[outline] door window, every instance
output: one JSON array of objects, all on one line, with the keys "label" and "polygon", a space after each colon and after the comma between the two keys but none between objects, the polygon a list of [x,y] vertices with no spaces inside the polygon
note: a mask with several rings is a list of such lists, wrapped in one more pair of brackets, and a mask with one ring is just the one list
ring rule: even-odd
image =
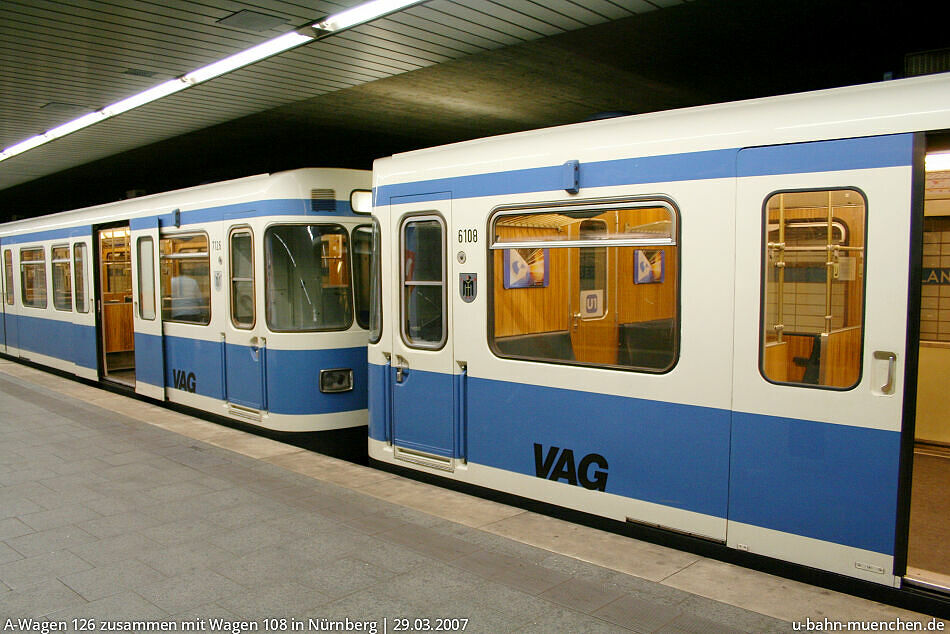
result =
[{"label": "door window", "polygon": [[5,288],[5,300],[8,305],[14,305],[14,277],[12,259],[12,251],[7,249],[4,253],[4,266]]},{"label": "door window", "polygon": [[75,281],[74,283],[76,308],[77,312],[84,313],[88,312],[89,308],[86,291],[86,254],[87,246],[83,243],[78,243],[74,245],[74,273]]},{"label": "door window", "polygon": [[406,344],[417,348],[440,349],[444,344],[447,336],[445,315],[446,311],[444,239],[444,223],[440,216],[412,216],[403,223],[402,240],[402,334]]},{"label": "door window", "polygon": [[847,389],[856,385],[860,378],[862,361],[866,201],[862,193],[854,189],[778,192],[768,197],[764,207],[764,272],[762,302],[761,372],[771,382]]},{"label": "door window", "polygon": [[139,305],[139,317],[146,320],[152,320],[156,317],[154,279],[154,245],[152,237],[140,237],[137,242]]},{"label": "door window", "polygon": [[251,231],[244,229],[232,231],[230,242],[230,276],[231,304],[231,321],[236,328],[249,329],[255,325],[256,317],[253,265],[253,241]]}]

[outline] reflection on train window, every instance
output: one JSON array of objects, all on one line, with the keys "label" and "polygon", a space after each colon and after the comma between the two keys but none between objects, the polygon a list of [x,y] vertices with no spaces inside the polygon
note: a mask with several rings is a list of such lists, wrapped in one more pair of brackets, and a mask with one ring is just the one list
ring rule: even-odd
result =
[{"label": "reflection on train window", "polygon": [[54,308],[61,311],[72,311],[71,261],[68,246],[52,246],[51,251],[53,302]]},{"label": "reflection on train window", "polygon": [[78,243],[74,245],[74,282],[76,308],[77,312],[84,313],[88,312],[89,308],[86,292],[86,252],[87,246],[83,243]]},{"label": "reflection on train window", "polygon": [[210,322],[210,265],[207,236],[203,234],[191,234],[165,237],[160,238],[162,320],[206,325]]},{"label": "reflection on train window", "polygon": [[368,329],[370,324],[370,315],[373,289],[372,268],[373,227],[369,225],[361,225],[354,228],[352,236],[353,250],[353,271],[354,295],[357,323],[361,328]]},{"label": "reflection on train window", "polygon": [[370,342],[376,343],[381,339],[382,333],[381,260],[382,262],[380,225],[374,217],[372,225],[371,260],[371,281],[369,315]]},{"label": "reflection on train window", "polygon": [[595,365],[652,372],[668,371],[676,362],[678,346],[678,279],[677,212],[669,202],[637,200],[612,203],[591,203],[552,208],[506,210],[495,215],[492,222],[492,349],[498,356],[570,364]]},{"label": "reflection on train window", "polygon": [[156,315],[154,285],[155,287],[154,264],[154,246],[152,237],[147,236],[138,238],[137,245],[139,304],[139,318],[153,321]]},{"label": "reflection on train window", "polygon": [[21,249],[20,254],[21,282],[21,297],[24,306],[38,308],[47,308],[47,302],[46,265],[44,248],[31,248],[29,249]]},{"label": "reflection on train window", "polygon": [[232,231],[230,241],[230,265],[231,319],[233,324],[236,328],[249,329],[253,327],[256,320],[253,259],[253,241],[252,234],[248,228]]},{"label": "reflection on train window", "polygon": [[445,278],[443,222],[440,217],[428,216],[414,216],[404,222],[402,236],[402,334],[407,344],[421,348],[441,348],[446,339],[445,316]]},{"label": "reflection on train window", "polygon": [[12,251],[7,249],[4,253],[4,265],[5,287],[5,298],[8,305],[14,305],[14,277],[12,259]]},{"label": "reflection on train window", "polygon": [[264,237],[266,284],[266,315],[268,327],[275,331],[298,331],[339,330],[349,328],[353,321],[349,268],[347,232],[341,225],[279,225],[268,228]]},{"label": "reflection on train window", "polygon": [[851,389],[860,379],[863,320],[866,201],[862,193],[852,189],[838,189],[776,193],[765,204],[764,265],[761,356],[761,370],[766,379],[774,382]]}]

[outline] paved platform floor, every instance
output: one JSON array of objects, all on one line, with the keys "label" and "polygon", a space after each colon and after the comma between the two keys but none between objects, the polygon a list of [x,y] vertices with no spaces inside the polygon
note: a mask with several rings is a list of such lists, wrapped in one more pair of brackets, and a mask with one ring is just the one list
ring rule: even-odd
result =
[{"label": "paved platform floor", "polygon": [[[802,620],[932,620],[917,614],[547,517],[323,456],[0,360],[0,631],[18,631],[41,624],[65,622],[73,632],[89,619],[121,627],[192,627],[193,631],[237,631],[241,624],[268,631],[310,631],[374,620],[378,632],[396,631],[401,619],[467,619],[466,632],[784,632]],[[6,624],[6,618],[33,618],[31,622]]]}]

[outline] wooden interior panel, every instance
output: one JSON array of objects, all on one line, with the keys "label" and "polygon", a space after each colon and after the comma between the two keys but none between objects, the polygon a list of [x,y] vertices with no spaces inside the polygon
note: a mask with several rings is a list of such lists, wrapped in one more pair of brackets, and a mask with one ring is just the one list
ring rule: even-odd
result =
[{"label": "wooden interior panel", "polygon": [[776,342],[766,344],[764,359],[764,373],[770,380],[782,382],[788,382],[788,343],[784,341],[780,343]]},{"label": "wooden interior panel", "polygon": [[860,365],[861,345],[861,326],[856,326],[835,331],[829,334],[823,358],[823,385],[838,387],[851,387],[858,381]]},{"label": "wooden interior panel", "polygon": [[129,351],[134,350],[132,302],[126,302],[121,303],[103,303],[103,332],[105,351],[107,353]]}]

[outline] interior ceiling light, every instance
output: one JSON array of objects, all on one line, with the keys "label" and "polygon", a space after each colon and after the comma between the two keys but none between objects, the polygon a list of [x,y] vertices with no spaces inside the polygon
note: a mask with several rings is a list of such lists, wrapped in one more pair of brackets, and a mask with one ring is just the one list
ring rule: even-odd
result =
[{"label": "interior ceiling light", "polygon": [[3,149],[0,153],[0,162],[25,152],[43,144],[89,126],[237,69],[338,32],[426,1],[422,0],[371,0],[294,31],[282,35],[171,80],[164,82],[144,91],[73,120]]},{"label": "interior ceiling light", "polygon": [[950,170],[950,152],[945,153],[927,154],[925,160],[925,168],[926,172],[944,171]]}]

